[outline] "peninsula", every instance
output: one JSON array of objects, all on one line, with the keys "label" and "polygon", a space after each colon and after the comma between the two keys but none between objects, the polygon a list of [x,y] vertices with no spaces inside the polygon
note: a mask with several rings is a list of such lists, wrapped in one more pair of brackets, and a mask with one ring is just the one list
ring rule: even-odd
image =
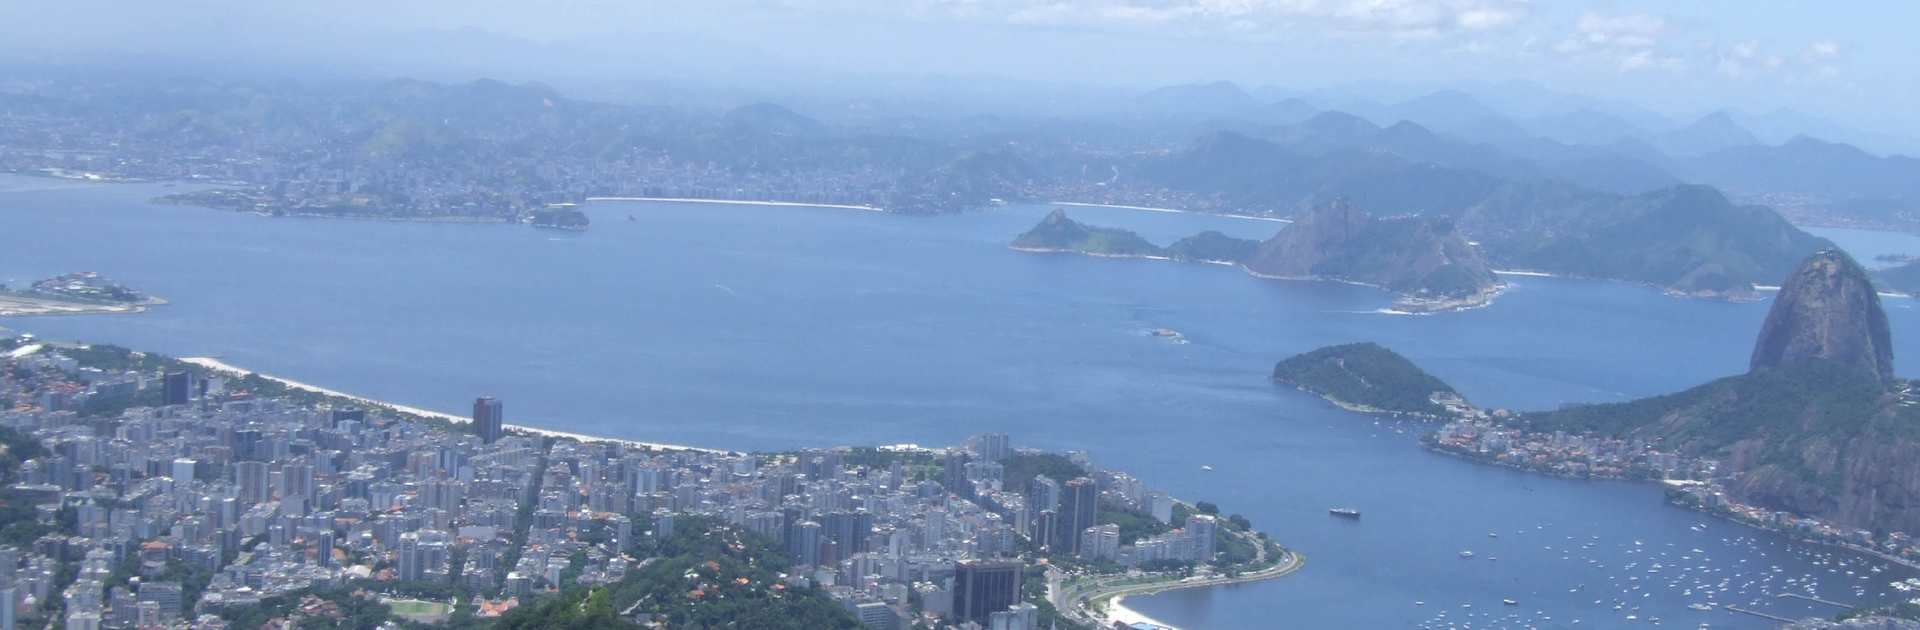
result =
[{"label": "peninsula", "polygon": [[1487,303],[1503,284],[1448,219],[1437,215],[1378,220],[1347,199],[1339,199],[1305,212],[1266,242],[1235,238],[1216,231],[1202,232],[1162,248],[1128,230],[1085,225],[1068,218],[1064,210],[1055,209],[1031,229],[1014,239],[1010,247],[1020,251],[1071,252],[1098,256],[1166,259],[1235,265],[1255,276],[1274,279],[1329,280],[1373,286],[1401,295],[1393,309],[1404,312],[1435,312],[1474,307]]},{"label": "peninsula", "polygon": [[[1181,501],[1081,452],[1056,453],[1013,444],[1006,434],[985,433],[948,448],[844,447],[757,453],[694,449],[502,425],[504,405],[493,397],[476,400],[473,420],[382,403],[231,368],[210,360],[186,360],[117,348],[0,338],[0,445],[0,545],[30,567],[65,562],[45,548],[103,559],[111,546],[177,549],[164,567],[135,582],[125,570],[66,572],[54,589],[70,596],[44,604],[30,598],[19,613],[33,628],[55,617],[84,620],[133,614],[135,588],[180,596],[155,625],[216,618],[233,628],[273,627],[272,618],[353,617],[356,628],[408,621],[500,630],[559,630],[717,627],[853,630],[860,627],[998,627],[1091,630],[1137,616],[1116,601],[1127,594],[1238,583],[1286,576],[1305,562],[1240,516],[1206,501]],[[100,442],[90,431],[74,431],[76,419],[126,435],[167,427],[194,438],[116,443],[76,470],[62,454]],[[210,523],[225,508],[233,521],[195,533],[157,526],[108,531],[111,519],[179,518],[186,523]],[[156,517],[126,507],[164,487],[183,506],[178,516]],[[272,574],[265,584],[219,578],[234,572]]]},{"label": "peninsula", "polygon": [[1358,204],[1346,199],[1337,199],[1305,212],[1254,251],[1243,267],[1260,277],[1339,280],[1375,286],[1406,296],[1395,308],[1409,312],[1451,310],[1484,304],[1503,285],[1448,217],[1427,215],[1381,220],[1362,210]]},{"label": "peninsula", "polygon": [[1365,343],[1323,348],[1279,362],[1272,377],[1356,410],[1448,419],[1449,423],[1422,439],[1425,448],[1482,462],[1566,477],[1660,480],[1671,484],[1670,501],[1794,537],[1851,547],[1920,567],[1920,543],[1904,532],[1920,531],[1920,456],[1920,390],[1892,373],[1891,339],[1887,317],[1866,271],[1840,250],[1825,250],[1810,256],[1786,278],[1754,345],[1749,371],[1676,393],[1617,404],[1571,406],[1541,412],[1478,411],[1458,400],[1453,389],[1385,348]]},{"label": "peninsula", "polygon": [[0,284],[0,316],[19,316],[97,313],[143,313],[148,307],[167,304],[164,300],[113,282],[94,272],[80,271],[34,282],[25,289],[16,291]]}]

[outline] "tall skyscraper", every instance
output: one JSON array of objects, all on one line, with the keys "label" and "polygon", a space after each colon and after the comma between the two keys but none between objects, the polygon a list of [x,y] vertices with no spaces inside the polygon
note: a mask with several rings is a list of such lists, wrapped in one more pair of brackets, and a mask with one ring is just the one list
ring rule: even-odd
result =
[{"label": "tall skyscraper", "polygon": [[984,625],[989,623],[992,613],[1004,611],[1019,603],[1020,582],[1022,574],[1022,564],[1018,562],[989,562],[972,561],[955,564],[954,588],[952,592],[954,617],[961,622],[969,621]]},{"label": "tall skyscraper", "polygon": [[283,475],[282,498],[298,497],[304,499],[310,500],[316,495],[314,466],[306,464],[286,464],[282,470]]},{"label": "tall skyscraper", "polygon": [[794,566],[813,566],[819,563],[819,557],[822,527],[818,523],[811,521],[800,521],[794,524],[788,543],[788,549],[791,561]]},{"label": "tall skyscraper", "polygon": [[366,417],[366,411],[363,409],[348,407],[349,408],[335,409],[330,412],[330,426],[337,429],[342,423],[346,422],[365,423]]},{"label": "tall skyscraper", "polygon": [[483,442],[490,444],[495,442],[502,436],[503,426],[503,406],[501,400],[491,397],[483,396],[476,399],[473,412],[473,422],[475,434],[482,438]]},{"label": "tall skyscraper", "polygon": [[189,403],[192,392],[192,374],[188,372],[166,373],[163,378],[162,405],[185,405]]},{"label": "tall skyscraper", "polygon": [[269,482],[270,476],[266,463],[257,461],[240,461],[235,464],[235,482],[239,490],[239,499],[244,505],[242,510],[254,504],[262,503],[271,499]]},{"label": "tall skyscraper", "polygon": [[1218,525],[1216,517],[1202,514],[1193,514],[1188,517],[1185,528],[1190,539],[1193,551],[1193,560],[1202,563],[1211,562],[1216,551]]},{"label": "tall skyscraper", "polygon": [[1056,531],[1053,537],[1054,553],[1078,554],[1083,531],[1097,523],[1098,488],[1094,480],[1083,477],[1066,482],[1062,489],[1060,505],[1056,519]]},{"label": "tall skyscraper", "polygon": [[969,458],[965,452],[957,448],[949,448],[946,456],[943,485],[947,492],[959,495],[963,497],[970,497],[972,486],[966,474],[966,468]]},{"label": "tall skyscraper", "polygon": [[994,462],[1004,460],[1012,455],[1009,435],[1002,433],[988,433],[974,437],[974,450],[983,461]]},{"label": "tall skyscraper", "polygon": [[1060,503],[1060,486],[1058,482],[1044,475],[1036,475],[1028,490],[1028,507],[1031,512],[1036,513],[1044,511],[1056,511]]},{"label": "tall skyscraper", "polygon": [[[19,614],[17,607],[19,599],[17,586],[11,583],[0,583],[0,630],[15,630]],[[4,568],[11,572],[14,567],[8,566]]]},{"label": "tall skyscraper", "polygon": [[418,532],[407,532],[400,535],[396,553],[398,578],[403,581],[420,580],[424,574],[425,551],[422,547]]}]

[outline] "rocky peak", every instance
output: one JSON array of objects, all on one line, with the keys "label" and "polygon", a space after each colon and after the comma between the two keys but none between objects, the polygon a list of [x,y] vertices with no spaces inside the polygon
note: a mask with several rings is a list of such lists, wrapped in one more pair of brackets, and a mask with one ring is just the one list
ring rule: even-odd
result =
[{"label": "rocky peak", "polygon": [[1346,240],[1354,238],[1372,224],[1373,218],[1356,203],[1349,199],[1342,197],[1325,204],[1315,207],[1294,218],[1294,225],[1302,231],[1318,235],[1319,240]]},{"label": "rocky peak", "polygon": [[1892,349],[1888,318],[1865,270],[1843,252],[1828,248],[1809,257],[1785,279],[1764,324],[1751,359],[1751,369],[1755,371],[1805,359],[1826,359],[1865,369],[1884,382],[1892,378]]}]

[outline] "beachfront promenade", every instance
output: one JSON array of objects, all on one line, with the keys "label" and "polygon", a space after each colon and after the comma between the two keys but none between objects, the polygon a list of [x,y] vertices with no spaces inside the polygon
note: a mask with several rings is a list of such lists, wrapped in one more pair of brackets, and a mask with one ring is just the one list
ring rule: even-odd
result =
[{"label": "beachfront promenade", "polygon": [[[1174,574],[1134,574],[1108,575],[1074,579],[1071,575],[1056,569],[1049,569],[1047,599],[1061,613],[1076,621],[1099,627],[1109,627],[1115,623],[1130,625],[1142,623],[1170,630],[1180,630],[1174,626],[1156,620],[1126,606],[1123,600],[1130,595],[1149,595],[1173,590],[1219,586],[1273,579],[1291,574],[1304,566],[1305,557],[1288,549],[1273,567],[1232,576],[1220,573],[1201,574],[1185,577]],[[1259,551],[1255,564],[1264,564],[1267,560],[1265,546],[1252,534],[1237,534],[1249,538]]]}]

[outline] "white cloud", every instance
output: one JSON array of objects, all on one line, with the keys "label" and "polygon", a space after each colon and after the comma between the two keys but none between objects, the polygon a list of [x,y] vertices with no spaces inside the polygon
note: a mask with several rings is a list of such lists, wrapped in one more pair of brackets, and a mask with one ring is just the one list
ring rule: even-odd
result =
[{"label": "white cloud", "polygon": [[1502,32],[1515,28],[1533,14],[1530,0],[779,0],[784,9],[801,11],[852,12],[927,20],[950,19],[1018,24],[1148,31],[1164,34],[1271,34],[1299,29],[1348,35],[1379,35],[1402,39],[1430,39],[1460,34]]},{"label": "white cloud", "polygon": [[1808,63],[1813,64],[1825,63],[1840,59],[1843,51],[1839,43],[1830,39],[1812,43],[1802,55],[1802,59]]},{"label": "white cloud", "polygon": [[1574,60],[1612,66],[1622,72],[1659,68],[1678,72],[1687,66],[1682,58],[1670,50],[1670,41],[1680,31],[1669,18],[1645,13],[1614,14],[1596,11],[1584,11],[1571,25],[1568,31],[1552,48],[1554,52]]},{"label": "white cloud", "polygon": [[1624,14],[1610,15],[1589,11],[1582,14],[1575,23],[1576,36],[1582,37],[1586,42],[1596,46],[1643,49],[1656,46],[1669,30],[1669,23],[1665,18],[1649,14]]},{"label": "white cloud", "polygon": [[1749,40],[1732,45],[1720,53],[1716,66],[1717,70],[1728,78],[1736,80],[1750,80],[1770,75],[1778,71],[1784,64],[1784,60],[1779,56],[1766,53],[1762,48],[1763,44],[1758,40]]}]

